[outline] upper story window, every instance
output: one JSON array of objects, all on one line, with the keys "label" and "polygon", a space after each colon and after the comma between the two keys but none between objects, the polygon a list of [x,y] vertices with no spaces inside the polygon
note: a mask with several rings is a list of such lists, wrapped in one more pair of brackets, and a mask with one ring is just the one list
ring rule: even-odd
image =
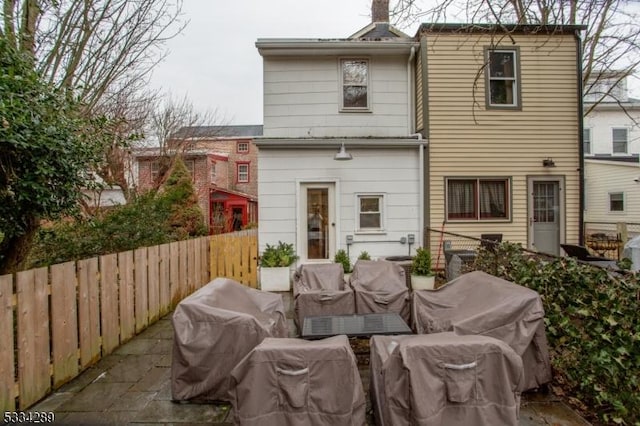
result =
[{"label": "upper story window", "polygon": [[449,178],[446,183],[447,203],[447,220],[464,221],[497,220],[509,220],[510,216],[509,191],[509,178],[491,178],[487,179],[475,178]]},{"label": "upper story window", "polygon": [[624,195],[621,191],[617,193],[609,193],[609,210],[612,212],[620,212],[624,211]]},{"label": "upper story window", "polygon": [[592,154],[591,139],[591,129],[589,128],[584,128],[583,131],[583,153],[586,155]]},{"label": "upper story window", "polygon": [[210,176],[211,182],[215,182],[216,178],[216,163],[215,161],[211,161],[210,166]]},{"label": "upper story window", "polygon": [[153,160],[150,162],[151,178],[152,182],[156,182],[158,179],[160,164],[158,160]]},{"label": "upper story window", "polygon": [[383,220],[383,201],[384,199],[382,194],[357,195],[357,231],[384,231]]},{"label": "upper story window", "polygon": [[249,181],[249,163],[237,163],[237,170],[236,168],[237,182],[240,183],[248,183]]},{"label": "upper story window", "polygon": [[486,75],[487,99],[487,108],[510,108],[515,109],[520,108],[520,87],[518,63],[519,61],[517,49],[487,49],[487,60],[488,62]]},{"label": "upper story window", "polygon": [[236,147],[237,154],[238,153],[248,153],[249,151],[249,143],[247,142],[237,142]]},{"label": "upper story window", "polygon": [[614,154],[618,153],[627,154],[628,138],[628,128],[612,128],[612,149]]},{"label": "upper story window", "polygon": [[369,110],[369,61],[365,59],[341,59],[341,66],[342,103],[342,110]]},{"label": "upper story window", "polygon": [[195,160],[191,159],[192,160],[186,160],[185,158],[184,163],[191,176],[191,178],[194,182],[195,180]]}]

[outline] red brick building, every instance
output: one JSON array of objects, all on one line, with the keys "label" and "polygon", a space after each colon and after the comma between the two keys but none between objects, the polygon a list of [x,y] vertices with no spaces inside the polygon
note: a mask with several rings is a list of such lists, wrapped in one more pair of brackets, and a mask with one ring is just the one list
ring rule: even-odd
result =
[{"label": "red brick building", "polygon": [[[252,224],[257,224],[257,149],[253,141],[254,137],[262,135],[262,125],[250,125],[246,126],[207,126],[185,127],[175,133],[168,147],[174,152],[180,152],[187,167],[191,172],[200,205],[211,233],[221,233],[240,229]],[[152,148],[138,151],[135,156],[138,169],[138,188],[143,191],[152,188],[157,180],[160,167],[160,151]]]}]

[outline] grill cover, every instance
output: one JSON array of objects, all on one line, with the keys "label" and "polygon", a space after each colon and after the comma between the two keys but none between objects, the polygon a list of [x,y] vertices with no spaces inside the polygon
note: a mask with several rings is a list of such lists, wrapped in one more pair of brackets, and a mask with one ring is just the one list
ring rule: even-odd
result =
[{"label": "grill cover", "polygon": [[505,342],[485,336],[460,336],[453,333],[438,333],[430,335],[398,336],[375,336],[371,337],[370,393],[376,424],[380,426],[434,426],[447,425],[474,426],[517,425],[518,421],[521,387],[523,383],[522,359]]},{"label": "grill cover", "polygon": [[361,426],[365,424],[365,396],[355,357],[346,336],[336,336],[322,340],[308,341],[297,339],[283,339],[267,338],[236,366],[231,373],[234,382],[233,401],[235,424],[249,426],[310,425],[319,426]]},{"label": "grill cover", "polygon": [[406,284],[405,270],[396,263],[382,260],[374,261],[358,260],[355,264],[350,283],[355,292],[356,313],[360,314],[384,312],[397,312],[408,325],[410,318],[409,291]]},{"label": "grill cover", "polygon": [[331,264],[317,264],[301,265],[295,274],[293,286],[295,318],[299,329],[303,328],[304,317],[311,316],[340,315],[355,314],[355,307],[353,290],[347,286],[344,279],[343,265],[336,263]]},{"label": "grill cover", "polygon": [[460,335],[476,334],[490,336],[506,342],[523,359],[525,372],[525,389],[533,389],[551,380],[551,370],[546,336],[544,326],[544,310],[538,292],[480,271],[475,271],[463,275],[436,290],[430,291],[415,291],[413,295],[413,326],[418,334],[452,331]]},{"label": "grill cover", "polygon": [[171,376],[172,399],[177,400],[229,400],[230,372],[240,360],[266,337],[284,337],[288,334],[282,296],[249,288],[230,279],[217,278],[181,301],[176,308],[173,317],[174,337]]}]

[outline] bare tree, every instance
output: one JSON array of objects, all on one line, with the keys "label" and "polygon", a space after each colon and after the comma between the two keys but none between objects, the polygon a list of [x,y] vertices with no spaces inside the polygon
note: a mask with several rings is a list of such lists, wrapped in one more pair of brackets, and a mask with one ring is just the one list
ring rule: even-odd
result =
[{"label": "bare tree", "polygon": [[23,51],[32,53],[38,70],[54,85],[71,89],[84,104],[90,112],[108,97],[119,96],[118,91],[130,93],[132,85],[139,85],[154,67],[164,56],[164,43],[185,28],[181,18],[182,0],[1,0],[3,13],[0,31],[13,45]]},{"label": "bare tree", "polygon": [[[443,0],[436,4],[427,0],[396,0],[390,15],[395,24],[402,27],[413,24],[418,21],[443,22],[448,20],[463,21],[471,23],[516,24],[542,25],[550,27],[561,25],[587,25],[582,38],[583,74],[583,94],[594,100],[585,111],[585,116],[600,102],[605,99],[616,98],[615,84],[601,85],[604,79],[617,83],[634,76],[640,65],[640,5],[636,2],[624,0]],[[620,104],[625,99],[617,99]]]}]

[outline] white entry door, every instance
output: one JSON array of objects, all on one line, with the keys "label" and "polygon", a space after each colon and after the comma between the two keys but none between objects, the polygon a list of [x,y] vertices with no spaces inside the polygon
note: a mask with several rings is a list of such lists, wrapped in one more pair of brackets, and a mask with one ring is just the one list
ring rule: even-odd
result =
[{"label": "white entry door", "polygon": [[335,183],[304,183],[301,184],[298,222],[300,231],[298,240],[299,254],[302,262],[325,262],[333,258],[335,254]]},{"label": "white entry door", "polygon": [[537,251],[557,255],[560,253],[561,231],[564,221],[564,211],[561,194],[561,183],[560,178],[544,178],[530,178],[529,183],[529,192],[530,196],[529,201],[529,247]]}]

